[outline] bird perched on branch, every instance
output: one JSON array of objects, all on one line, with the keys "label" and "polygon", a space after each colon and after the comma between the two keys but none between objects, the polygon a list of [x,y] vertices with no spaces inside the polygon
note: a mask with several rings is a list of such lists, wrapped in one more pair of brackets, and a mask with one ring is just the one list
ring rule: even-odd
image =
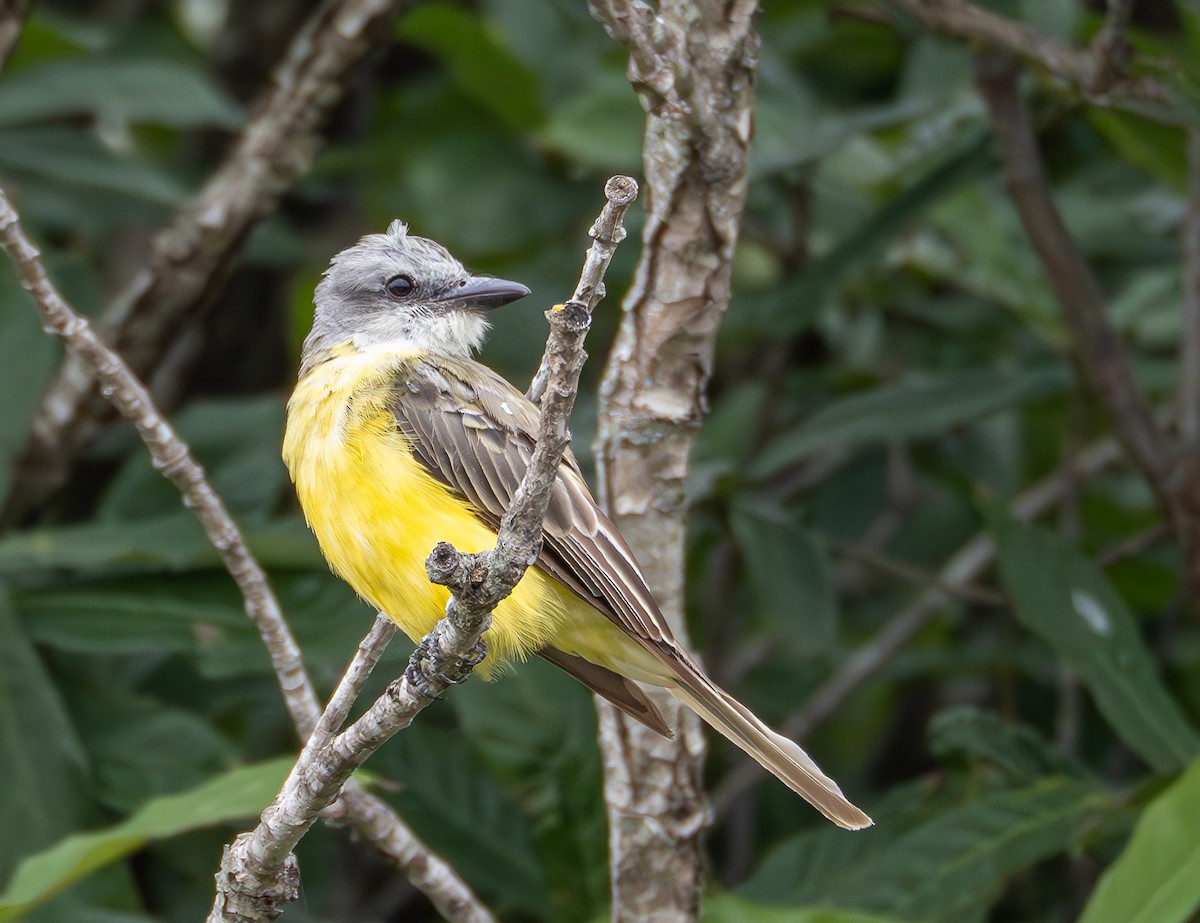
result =
[{"label": "bird perched on branch", "polygon": [[[372,605],[390,616],[414,642],[430,632],[443,614],[450,592],[426,578],[425,558],[440,540],[470,552],[493,547],[499,524],[529,463],[538,430],[539,410],[508,382],[470,357],[486,336],[488,311],[529,294],[525,285],[471,274],[446,249],[394,222],[385,234],[370,235],[335,257],[316,289],[314,325],[304,344],[299,381],[289,402],[284,456],[306,517],[333,569]],[[838,825],[855,830],[871,823],[798,745],[767,728],[751,711],[719,688],[675,641],[626,542],[594,500],[570,452],[561,463],[545,522],[542,551],[510,595],[497,606],[485,638],[489,655],[479,667],[484,676],[535,653],[558,666],[631,716],[666,736],[672,731],[635,681],[664,687]]]}]

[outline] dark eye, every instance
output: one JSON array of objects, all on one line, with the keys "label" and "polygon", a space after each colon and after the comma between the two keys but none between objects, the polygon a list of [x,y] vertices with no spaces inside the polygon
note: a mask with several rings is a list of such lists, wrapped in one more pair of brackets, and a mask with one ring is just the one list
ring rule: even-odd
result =
[{"label": "dark eye", "polygon": [[415,284],[412,278],[406,275],[397,275],[387,281],[385,288],[389,296],[396,298],[403,298],[411,294],[415,288]]}]

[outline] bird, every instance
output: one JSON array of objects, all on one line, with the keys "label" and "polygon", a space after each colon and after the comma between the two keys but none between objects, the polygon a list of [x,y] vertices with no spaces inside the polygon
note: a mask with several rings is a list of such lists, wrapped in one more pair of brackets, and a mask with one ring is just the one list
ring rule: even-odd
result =
[{"label": "bird", "polygon": [[[443,540],[466,552],[492,548],[499,524],[528,465],[538,434],[539,409],[503,377],[473,358],[490,328],[490,311],[530,294],[526,285],[471,273],[445,247],[394,220],[383,234],[369,234],[335,256],[315,288],[313,326],[304,341],[297,383],[288,403],[283,455],[305,517],[332,570],[416,642],[430,632],[444,613],[450,591],[427,580],[424,559]],[[559,466],[543,528],[542,551],[508,597],[497,605],[485,637],[487,656],[477,669],[486,680],[535,654],[557,666],[630,716],[667,737],[672,730],[637,683],[664,687],[838,826],[857,830],[873,823],[796,743],[768,728],[751,710],[716,685],[673,635],[626,541],[593,499],[577,461],[568,450]]]}]

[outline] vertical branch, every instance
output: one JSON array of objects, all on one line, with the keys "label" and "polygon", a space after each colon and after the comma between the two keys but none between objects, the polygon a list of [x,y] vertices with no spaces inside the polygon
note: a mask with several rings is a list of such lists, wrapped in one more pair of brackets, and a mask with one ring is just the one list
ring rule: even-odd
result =
[{"label": "vertical branch", "polygon": [[[626,0],[591,0],[591,11],[630,52],[629,77],[647,114],[643,154],[648,203],[642,254],[602,385],[597,453],[601,500],[638,557],[654,595],[677,637],[685,640],[683,603],[686,506],[683,489],[692,443],[703,414],[716,334],[730,295],[731,262],[746,194],[746,160],[752,125],[754,68],[758,42],[750,21],[757,3],[663,0],[658,10]],[[703,877],[702,838],[707,816],[701,776],[704,745],[698,719],[663,692],[646,690],[679,735],[668,741],[599,701],[609,820],[614,920],[663,923],[698,919]]]},{"label": "vertical branch", "polygon": [[1188,203],[1183,222],[1181,234],[1184,315],[1182,325],[1180,391],[1179,400],[1180,428],[1191,454],[1200,451],[1200,129],[1192,128],[1187,132]]},{"label": "vertical branch", "polygon": [[1004,165],[1006,185],[1027,234],[1044,267],[1048,281],[1058,301],[1077,356],[1085,376],[1113,418],[1118,439],[1155,494],[1164,518],[1170,524],[1183,552],[1185,575],[1192,597],[1200,600],[1200,492],[1196,491],[1195,464],[1181,464],[1176,451],[1154,421],[1144,397],[1137,388],[1126,352],[1108,317],[1101,286],[1079,250],[1053,200],[1041,160],[1033,125],[1018,85],[1018,71],[1010,59],[988,58],[978,62],[977,85],[987,104]]},{"label": "vertical branch", "polygon": [[1131,49],[1125,34],[1132,15],[1134,0],[1107,0],[1107,15],[1104,23],[1091,42],[1090,49],[1092,64],[1085,86],[1088,93],[1097,96],[1102,96],[1122,75],[1129,63],[1131,56]]}]

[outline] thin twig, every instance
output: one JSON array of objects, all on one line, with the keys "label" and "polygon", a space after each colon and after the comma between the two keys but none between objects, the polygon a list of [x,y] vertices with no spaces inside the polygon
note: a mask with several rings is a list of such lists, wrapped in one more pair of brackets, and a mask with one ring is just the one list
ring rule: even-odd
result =
[{"label": "thin twig", "polygon": [[1181,342],[1180,404],[1179,425],[1185,442],[1193,452],[1200,450],[1200,129],[1192,128],[1187,131],[1188,201],[1181,232],[1181,242],[1184,307]]},{"label": "thin twig", "polygon": [[[784,722],[783,731],[801,742],[835,713],[852,693],[881,670],[913,636],[933,620],[951,599],[947,588],[962,588],[978,580],[995,557],[995,544],[989,535],[981,533],[970,540],[951,557],[938,573],[937,584],[927,588],[911,604],[889,619],[883,628],[842,663],[838,670],[819,687],[802,707]],[[1092,445],[1044,480],[1023,492],[1013,502],[1011,512],[1017,519],[1030,520],[1040,515],[1060,501],[1078,480],[1094,476],[1117,461],[1122,456],[1116,440],[1106,439]],[[740,795],[762,776],[756,763],[745,761],[729,774],[712,796],[714,818],[722,818]]]},{"label": "thin twig", "polygon": [[1086,90],[1090,96],[1102,96],[1124,73],[1133,54],[1126,36],[1126,30],[1130,21],[1135,0],[1108,0],[1106,20],[1090,44],[1091,69],[1086,81]]},{"label": "thin twig", "polygon": [[[288,713],[302,740],[307,738],[318,723],[320,704],[301,659],[301,652],[287,624],[264,572],[249,552],[240,531],[189,450],[151,401],[148,391],[118,354],[101,341],[88,322],[70,307],[47,276],[38,252],[21,229],[18,215],[0,189],[0,241],[11,256],[22,285],[31,293],[47,330],[64,341],[68,350],[85,361],[101,386],[102,392],[136,427],[156,467],[178,487],[187,506],[193,510],[243,596],[246,611],[267,648]],[[349,822],[398,866],[449,920],[481,922],[491,919],[480,902],[449,865],[430,851],[386,804],[352,784],[343,799]]]},{"label": "thin twig", "polygon": [[939,574],[931,572],[920,566],[893,557],[877,550],[867,543],[841,540],[831,536],[822,536],[822,540],[833,550],[870,566],[880,571],[912,583],[942,590],[949,596],[956,597],[968,602],[991,606],[1001,606],[1007,604],[1007,599],[1002,593],[969,583],[960,585],[945,582]]},{"label": "thin twig", "polygon": [[[610,179],[611,191],[606,187],[607,203],[589,232],[593,240],[585,255],[585,262],[579,282],[569,301],[577,303],[595,305],[605,294],[603,280],[617,246],[627,235],[621,223],[621,215],[636,194],[636,184],[630,177],[618,176]],[[552,354],[549,342],[526,396],[534,404],[541,404],[549,378]]]},{"label": "thin twig", "polygon": [[3,71],[17,44],[32,0],[0,0],[0,71]]},{"label": "thin twig", "polygon": [[964,0],[889,0],[893,5],[900,8],[932,32],[963,41],[972,46],[1008,53],[1030,63],[1066,83],[1083,98],[1096,105],[1132,110],[1149,117],[1171,122],[1183,122],[1186,118],[1169,107],[1167,90],[1159,81],[1148,77],[1115,77],[1100,91],[1092,91],[1093,56],[1090,51],[1076,48],[1030,26],[1004,17]]},{"label": "thin twig", "polygon": [[259,564],[250,554],[239,529],[187,446],[153,405],[148,392],[117,353],[101,341],[89,323],[64,300],[45,272],[39,253],[22,230],[18,216],[4,192],[0,190],[0,239],[16,266],[22,286],[33,296],[47,331],[64,341],[70,352],[91,369],[105,396],[136,428],[151,455],[156,469],[175,484],[201,523],[208,538],[243,594],[246,612],[264,638],[288,711],[303,736],[310,733],[316,722],[315,695],[302,663],[300,650],[287,628],[277,601]]},{"label": "thin twig", "polygon": [[[536,557],[541,546],[543,522],[569,437],[568,424],[585,356],[583,342],[602,289],[603,264],[589,255],[579,289],[586,297],[549,310],[549,377],[542,402],[537,441],[529,465],[500,525],[494,550],[465,555],[443,541],[432,551],[426,564],[430,580],[452,589],[446,615],[415,650],[405,671],[357,721],[326,744],[301,755],[273,804],[266,809],[256,829],[240,836],[224,852],[210,923],[275,918],[285,902],[297,897],[299,880],[291,852],[323,809],[330,804],[353,771],[386,740],[410,724],[416,714],[452,685],[464,681],[482,658],[482,640],[495,606],[509,594]],[[606,211],[593,229],[598,248],[612,247],[623,233],[621,218],[636,195],[637,184],[629,177],[613,177],[606,186]]]},{"label": "thin twig", "polygon": [[1182,465],[1175,448],[1154,421],[1146,401],[1135,382],[1128,356],[1109,318],[1100,284],[1079,250],[1052,198],[1030,116],[1018,85],[1018,73],[1011,59],[978,59],[977,84],[989,110],[1004,166],[1006,185],[1027,234],[1045,269],[1046,277],[1058,301],[1084,375],[1113,418],[1117,436],[1154,493],[1163,517],[1171,526],[1181,547],[1186,581],[1193,598],[1200,600],[1200,512],[1193,487],[1195,466]]},{"label": "thin twig", "polygon": [[355,655],[326,706],[316,727],[305,745],[305,752],[314,752],[324,747],[341,728],[348,716],[365,682],[397,631],[397,625],[382,612],[377,614],[371,629],[359,644]]},{"label": "thin twig", "polygon": [[[293,40],[268,89],[221,166],[202,187],[150,241],[150,256],[138,275],[105,307],[96,325],[104,340],[114,345],[136,372],[146,374],[187,312],[201,300],[214,297],[216,283],[253,227],[276,209],[285,192],[308,171],[320,143],[320,133],[331,110],[343,96],[358,63],[389,33],[381,27],[407,0],[342,0],[321,3]],[[11,523],[39,504],[66,481],[74,455],[96,429],[104,404],[91,398],[94,380],[82,360],[69,355],[40,401],[22,462],[14,479],[4,519]]]},{"label": "thin twig", "polygon": [[1170,453],[1133,378],[1129,360],[1106,311],[1104,295],[1095,276],[1079,250],[1051,196],[1031,120],[1018,85],[1018,73],[1010,61],[992,59],[980,62],[977,84],[988,105],[1004,165],[1006,185],[1027,234],[1045,270],[1048,281],[1059,302],[1079,360],[1089,381],[1112,413],[1118,436],[1154,490],[1162,492],[1170,471]]},{"label": "thin twig", "polygon": [[1095,558],[1095,563],[1103,569],[1127,559],[1140,555],[1171,537],[1169,525],[1159,522],[1128,536],[1099,552]]}]

